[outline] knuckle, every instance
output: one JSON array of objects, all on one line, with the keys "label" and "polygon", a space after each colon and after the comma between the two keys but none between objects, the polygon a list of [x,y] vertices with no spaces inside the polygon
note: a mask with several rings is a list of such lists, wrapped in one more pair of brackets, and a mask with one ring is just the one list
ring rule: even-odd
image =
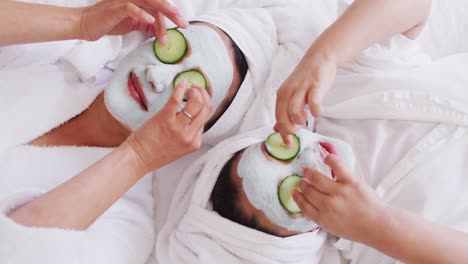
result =
[{"label": "knuckle", "polygon": [[297,123],[301,124],[305,123],[305,118],[302,112],[295,112],[291,113],[291,118]]},{"label": "knuckle", "polygon": [[172,95],[169,99],[168,103],[171,104],[178,104],[179,102],[176,96],[174,95],[173,97]]},{"label": "knuckle", "polygon": [[317,89],[319,86],[320,88],[321,82],[319,78],[313,78],[315,79],[310,80],[307,84],[308,89]]},{"label": "knuckle", "polygon": [[193,150],[198,150],[201,146],[201,141],[199,140],[194,140],[193,142],[192,140],[191,147]]},{"label": "knuckle", "polygon": [[191,146],[192,142],[191,138],[189,137],[185,134],[182,134],[180,140],[181,142],[184,146],[189,147]]},{"label": "knuckle", "polygon": [[212,112],[214,109],[213,103],[210,101],[211,102],[207,103],[206,107],[208,111],[208,112]]},{"label": "knuckle", "polygon": [[123,9],[128,12],[131,12],[133,7],[131,2],[128,2],[123,5]]},{"label": "knuckle", "polygon": [[167,131],[171,134],[176,134],[178,132],[178,128],[174,125],[167,125],[166,127]]}]

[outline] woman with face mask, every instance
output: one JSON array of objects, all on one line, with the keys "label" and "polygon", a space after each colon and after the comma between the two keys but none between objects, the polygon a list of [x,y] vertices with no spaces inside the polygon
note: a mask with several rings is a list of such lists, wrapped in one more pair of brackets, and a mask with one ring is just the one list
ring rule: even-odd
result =
[{"label": "woman with face mask", "polygon": [[271,125],[235,136],[224,141],[216,146],[189,167],[179,182],[171,204],[168,220],[157,238],[156,244],[158,263],[210,263],[221,259],[233,264],[250,263],[318,263],[322,254],[321,250],[326,240],[326,232],[299,210],[291,198],[291,190],[297,189],[297,184],[309,167],[319,170],[329,178],[333,177],[330,168],[325,165],[324,158],[330,153],[334,153],[342,158],[346,167],[353,171],[358,171],[353,153],[345,142],[317,134],[305,129],[298,130],[293,152],[278,143],[282,140],[278,133],[272,134]]},{"label": "woman with face mask", "polygon": [[[247,70],[245,59],[236,44],[222,30],[208,23],[197,23],[186,29],[171,29],[170,33],[183,38],[188,48],[178,62],[170,64],[159,59],[153,47],[160,44],[154,37],[127,56],[116,71],[109,87],[94,100],[89,107],[73,118],[62,120],[60,125],[34,138],[27,144],[19,144],[3,152],[4,157],[0,162],[3,180],[0,225],[2,233],[13,241],[27,241],[35,246],[18,247],[12,252],[6,247],[1,247],[0,262],[12,260],[21,263],[18,258],[29,254],[28,250],[36,248],[36,257],[47,263],[64,262],[62,257],[77,258],[79,263],[95,262],[100,258],[117,263],[143,263],[150,253],[153,240],[151,178],[145,175],[199,148],[203,132],[221,116],[236,94]],[[191,85],[193,76],[203,78],[205,86],[201,88],[199,83]],[[58,256],[50,251],[57,247],[64,253]],[[26,167],[17,162],[22,159],[28,161]],[[38,243],[39,237],[43,237],[44,244]],[[63,241],[54,247],[54,241]],[[30,177],[36,175],[38,182]],[[169,37],[169,45],[174,44]]]},{"label": "woman with face mask", "polygon": [[61,40],[78,39],[92,41],[100,39],[103,35],[119,35],[134,31],[141,31],[153,36],[158,36],[164,44],[167,40],[164,17],[168,18],[181,27],[189,26],[180,15],[178,10],[165,0],[142,1],[138,0],[105,0],[89,6],[77,8],[62,7],[50,5],[9,1],[1,1],[0,6],[0,47],[8,45]]}]

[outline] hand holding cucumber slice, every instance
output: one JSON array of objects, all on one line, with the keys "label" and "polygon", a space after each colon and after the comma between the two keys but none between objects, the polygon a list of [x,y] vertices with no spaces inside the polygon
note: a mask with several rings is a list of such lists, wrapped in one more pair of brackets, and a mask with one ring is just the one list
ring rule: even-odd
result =
[{"label": "hand holding cucumber slice", "polygon": [[156,38],[153,45],[154,52],[157,58],[162,62],[168,64],[174,64],[182,60],[186,54],[188,49],[187,41],[184,35],[177,29],[167,29],[167,41],[166,45],[162,45]]},{"label": "hand holding cucumber slice", "polygon": [[174,88],[183,80],[187,80],[189,85],[190,86],[195,85],[201,88],[206,89],[207,85],[207,82],[205,77],[200,71],[196,70],[189,70],[181,73],[176,77],[173,83]]},{"label": "hand holding cucumber slice", "polygon": [[280,202],[280,203],[287,212],[291,214],[297,214],[302,213],[302,211],[298,206],[294,200],[292,193],[295,190],[299,190],[300,188],[300,182],[302,178],[301,176],[297,175],[291,175],[282,180],[278,188],[278,198]]},{"label": "hand holding cucumber slice", "polygon": [[291,147],[286,146],[283,141],[281,137],[280,133],[272,133],[267,139],[265,143],[267,151],[269,155],[276,159],[283,161],[288,161],[294,159],[298,154],[300,150],[300,142],[299,138],[295,135],[293,135],[293,142]]}]

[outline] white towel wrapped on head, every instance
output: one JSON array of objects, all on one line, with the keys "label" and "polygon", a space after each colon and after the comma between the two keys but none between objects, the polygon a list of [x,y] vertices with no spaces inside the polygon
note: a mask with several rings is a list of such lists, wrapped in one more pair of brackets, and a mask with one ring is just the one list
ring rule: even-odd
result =
[{"label": "white towel wrapped on head", "polygon": [[211,210],[210,196],[220,171],[227,161],[237,152],[249,146],[263,141],[271,132],[271,125],[248,133],[242,134],[222,142],[188,168],[178,186],[175,198],[172,203],[168,221],[157,239],[157,245],[158,259],[160,263],[217,263],[221,260],[225,263],[311,263],[318,260],[320,249],[326,238],[325,232],[317,231],[287,238],[275,237],[230,221],[220,216]]}]

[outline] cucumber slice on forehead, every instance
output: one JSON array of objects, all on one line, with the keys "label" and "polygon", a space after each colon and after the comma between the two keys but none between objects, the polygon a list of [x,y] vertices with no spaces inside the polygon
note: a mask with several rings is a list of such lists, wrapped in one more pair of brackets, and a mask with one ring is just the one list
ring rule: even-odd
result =
[{"label": "cucumber slice on forehead", "polygon": [[200,87],[206,89],[207,85],[207,82],[205,77],[200,71],[196,70],[189,70],[181,73],[176,77],[173,83],[174,88],[183,80],[187,80],[190,86],[195,85]]},{"label": "cucumber slice on forehead", "polygon": [[294,159],[298,154],[300,150],[300,142],[299,138],[295,135],[293,135],[293,139],[292,146],[288,148],[284,143],[281,137],[280,133],[272,133],[267,139],[265,143],[267,151],[269,155],[276,159],[283,161],[288,161]]},{"label": "cucumber slice on forehead", "polygon": [[300,189],[300,185],[299,185],[302,178],[301,176],[297,175],[291,175],[282,180],[278,188],[278,198],[280,202],[280,203],[287,212],[291,214],[295,214],[302,213],[302,211],[298,206],[294,200],[293,196],[292,195],[293,190]]},{"label": "cucumber slice on forehead", "polygon": [[162,45],[157,39],[154,41],[153,46],[154,52],[157,58],[162,62],[168,64],[174,64],[182,60],[187,52],[188,48],[187,41],[185,37],[179,30],[175,29],[168,29],[167,32],[167,41],[166,45]]}]

